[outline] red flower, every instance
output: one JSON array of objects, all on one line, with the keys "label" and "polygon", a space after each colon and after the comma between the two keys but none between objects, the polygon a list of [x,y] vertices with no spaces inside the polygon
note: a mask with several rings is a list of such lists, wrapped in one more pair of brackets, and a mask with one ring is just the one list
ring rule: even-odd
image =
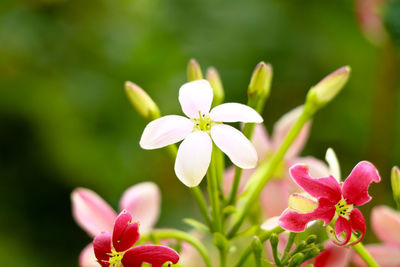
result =
[{"label": "red flower", "polygon": [[112,236],[109,232],[103,232],[95,237],[93,242],[94,252],[97,259],[101,266],[106,267],[118,267],[122,265],[125,267],[141,267],[143,263],[150,263],[154,267],[160,267],[167,262],[177,263],[179,259],[179,255],[173,250],[165,246],[157,245],[142,245],[134,247],[133,246],[138,240],[140,236],[138,230],[139,226],[137,222],[132,222],[132,215],[125,210],[123,210],[115,220]]},{"label": "red flower", "polygon": [[[280,227],[293,232],[300,232],[304,231],[308,222],[319,219],[324,221],[325,226],[332,221],[336,222],[334,228],[335,238],[334,242],[338,245],[348,245],[352,232],[360,234],[358,240],[349,245],[354,245],[362,240],[365,234],[366,226],[364,217],[359,209],[354,206],[360,206],[372,200],[368,193],[369,185],[373,182],[380,182],[380,177],[375,167],[369,162],[364,161],[357,164],[349,176],[344,183],[340,183],[332,176],[314,179],[310,177],[307,166],[303,164],[297,164],[290,168],[290,173],[294,181],[304,190],[318,201],[318,205],[314,210],[307,212],[302,212],[298,210],[288,209],[284,211],[279,220]],[[346,236],[340,243],[339,238],[343,231]]]}]

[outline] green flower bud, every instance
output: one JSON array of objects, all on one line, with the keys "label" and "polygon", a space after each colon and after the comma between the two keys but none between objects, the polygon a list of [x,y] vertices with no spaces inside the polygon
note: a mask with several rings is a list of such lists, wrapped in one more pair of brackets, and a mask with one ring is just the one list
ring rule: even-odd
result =
[{"label": "green flower bud", "polygon": [[351,70],[349,66],[345,66],[328,75],[316,85],[310,89],[307,95],[306,106],[310,107],[310,104],[312,109],[316,109],[320,108],[332,100],[342,89],[347,82],[350,74]]},{"label": "green flower bud", "polygon": [[396,203],[398,209],[400,210],[400,171],[398,167],[396,166],[392,168],[391,175],[391,183],[393,194],[394,199]]},{"label": "green flower bud", "polygon": [[313,243],[317,240],[317,236],[313,234],[309,236],[308,236],[306,240],[306,243],[309,244]]},{"label": "green flower bud", "polygon": [[228,250],[229,246],[229,242],[226,238],[225,236],[218,232],[215,232],[213,236],[214,236],[214,238],[213,242],[214,246],[221,250],[226,251]]},{"label": "green flower bud", "polygon": [[264,62],[260,62],[256,67],[253,72],[248,89],[248,94],[249,98],[257,96],[258,97],[262,96],[266,98],[269,95],[272,78],[273,73],[271,65]]},{"label": "green flower bud", "polygon": [[215,68],[211,67],[209,69],[208,67],[206,74],[206,78],[209,82],[213,90],[213,106],[216,106],[222,103],[224,99],[224,91],[222,83],[219,75],[217,70]]},{"label": "green flower bud", "polygon": [[203,79],[203,76],[200,65],[199,64],[195,59],[191,59],[188,64],[187,71],[187,75],[188,81],[192,81],[199,80]]},{"label": "green flower bud", "polygon": [[158,107],[148,94],[141,88],[137,85],[131,82],[127,81],[125,84],[125,90],[132,105],[143,118],[149,121],[156,119],[160,117],[160,112]]},{"label": "green flower bud", "polygon": [[288,265],[288,267],[293,267],[297,266],[296,267],[301,265],[302,262],[303,264],[304,258],[304,254],[302,253],[298,253],[294,255]]}]

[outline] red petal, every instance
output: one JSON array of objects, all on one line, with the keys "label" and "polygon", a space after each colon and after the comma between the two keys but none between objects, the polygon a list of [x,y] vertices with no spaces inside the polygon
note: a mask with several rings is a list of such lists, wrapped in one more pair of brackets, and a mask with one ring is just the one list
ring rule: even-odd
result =
[{"label": "red petal", "polygon": [[109,266],[109,264],[107,265],[106,264],[110,257],[109,255],[111,252],[111,235],[107,232],[103,232],[95,237],[93,241],[93,246],[95,255],[100,264],[103,266]]},{"label": "red petal", "polygon": [[329,199],[332,203],[336,204],[340,200],[342,195],[341,193],[341,189],[339,184],[334,177],[330,176],[321,178],[312,178],[309,173],[307,165],[303,164],[296,164],[290,168],[290,173],[293,179],[301,188],[312,196],[316,198],[324,198]]},{"label": "red petal", "polygon": [[279,219],[279,225],[283,228],[290,231],[295,232],[303,232],[307,226],[308,222],[319,219],[324,221],[325,225],[330,223],[335,213],[335,208],[330,201],[322,197],[319,201],[317,209],[311,212],[307,213],[302,213],[292,210],[288,209],[283,212]]},{"label": "red petal", "polygon": [[356,208],[352,210],[350,217],[350,222],[353,232],[359,232],[360,236],[359,236],[358,240],[350,244],[350,245],[354,245],[362,241],[365,235],[366,231],[366,226],[365,219],[363,215],[359,209]]},{"label": "red petal", "polygon": [[176,251],[165,246],[155,245],[142,245],[133,248],[127,251],[124,255],[122,259],[122,264],[126,267],[141,267],[144,262],[150,263],[152,267],[161,267],[164,263],[169,262],[176,264],[179,260],[179,256]]},{"label": "red petal", "polygon": [[336,246],[331,243],[327,243],[326,245],[326,249],[319,254],[318,255],[315,259],[314,263],[314,267],[344,267],[348,266],[350,259],[351,254],[351,250],[349,248],[345,247],[340,247]]},{"label": "red petal", "polygon": [[134,223],[131,222],[132,218],[131,214],[124,210],[120,214],[115,221],[114,229],[112,239],[113,245],[116,251],[120,252],[125,251],[132,247],[136,243],[140,236],[138,230],[139,225],[136,222]]},{"label": "red petal", "polygon": [[[351,237],[352,231],[350,222],[343,217],[342,218],[340,215],[335,224],[335,234],[339,242],[335,240],[332,240],[336,245],[341,246],[346,245],[349,241]],[[340,237],[342,233],[343,231],[346,235],[342,242],[340,242]]]},{"label": "red petal", "polygon": [[369,202],[371,198],[368,193],[369,185],[373,182],[380,182],[380,177],[377,170],[371,163],[366,161],[362,161],[356,165],[349,176],[348,176],[343,185],[342,188],[343,195],[346,200],[348,204],[353,204],[359,206]]}]

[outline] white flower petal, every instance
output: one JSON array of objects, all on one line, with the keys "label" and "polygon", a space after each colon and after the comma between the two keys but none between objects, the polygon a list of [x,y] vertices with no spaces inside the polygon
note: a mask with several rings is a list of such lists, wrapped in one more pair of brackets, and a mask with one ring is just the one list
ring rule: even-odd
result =
[{"label": "white flower petal", "polygon": [[255,123],[259,123],[263,122],[263,119],[256,111],[250,107],[246,105],[238,103],[226,103],[220,105],[213,108],[210,113],[210,117],[213,121],[224,122],[236,122]]},{"label": "white flower petal", "polygon": [[328,148],[326,152],[325,158],[328,163],[330,172],[340,184],[341,181],[341,174],[340,167],[336,154],[332,148]]},{"label": "white flower petal", "polygon": [[203,114],[208,114],[210,110],[213,98],[213,92],[212,88],[207,80],[198,80],[183,84],[179,91],[179,101],[183,110],[184,114],[190,118],[199,118],[199,110]]},{"label": "white flower petal", "polygon": [[250,169],[255,167],[258,159],[256,151],[251,142],[238,130],[231,126],[222,124],[218,124],[211,128],[211,136],[216,145],[226,154],[234,164],[241,168],[246,169]]},{"label": "white flower petal", "polygon": [[187,118],[182,116],[174,115],[168,115],[155,120],[149,123],[145,128],[142,135],[140,142],[140,146],[144,149],[154,149],[163,147],[180,141],[186,137],[193,129],[194,124]]},{"label": "white flower petal", "polygon": [[193,187],[198,185],[202,180],[206,173],[210,163],[212,150],[212,143],[211,139],[207,133],[201,131],[197,131],[188,135],[184,140],[179,147],[176,159],[175,166],[175,171],[177,176],[182,183],[189,187]]},{"label": "white flower petal", "polygon": [[120,201],[120,210],[127,210],[132,216],[132,220],[140,222],[140,233],[145,233],[151,230],[154,226],[159,217],[161,204],[161,195],[160,191],[158,187],[155,183],[151,182],[143,182],[130,187],[124,192]]}]

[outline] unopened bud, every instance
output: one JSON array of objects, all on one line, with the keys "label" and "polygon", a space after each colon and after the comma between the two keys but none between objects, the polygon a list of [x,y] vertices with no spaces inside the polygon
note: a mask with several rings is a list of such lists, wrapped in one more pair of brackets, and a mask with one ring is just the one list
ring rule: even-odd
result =
[{"label": "unopened bud", "polygon": [[317,236],[313,234],[309,236],[308,236],[306,240],[306,243],[309,244],[313,243],[317,240]]},{"label": "unopened bud", "polygon": [[288,265],[288,267],[291,267],[300,266],[301,262],[302,264],[304,260],[304,254],[302,253],[298,253],[294,255]]},{"label": "unopened bud", "polygon": [[277,246],[279,242],[279,238],[277,234],[273,233],[274,234],[271,234],[270,238],[270,242],[272,247],[277,247]]},{"label": "unopened bud", "polygon": [[200,65],[199,64],[195,59],[191,59],[188,64],[187,71],[187,75],[188,81],[192,81],[199,80],[203,79],[203,76]]},{"label": "unopened bud", "polygon": [[258,236],[254,236],[252,242],[252,247],[254,252],[258,254],[258,253],[261,254],[261,253],[264,249],[264,248],[261,242],[259,237]]},{"label": "unopened bud", "polygon": [[307,260],[315,257],[321,252],[319,248],[317,247],[315,247],[307,251],[304,255],[304,260]]},{"label": "unopened bud", "polygon": [[332,100],[342,89],[346,83],[349,77],[351,70],[349,66],[345,66],[328,75],[316,85],[310,89],[307,95],[306,105],[311,105],[315,110],[323,106]]},{"label": "unopened bud", "polygon": [[397,205],[397,207],[400,211],[400,171],[398,167],[396,166],[392,168],[391,175],[391,183],[393,194],[394,199]]},{"label": "unopened bud", "polygon": [[224,91],[222,83],[219,75],[216,69],[212,67],[210,67],[209,69],[208,67],[206,74],[206,78],[209,82],[213,90],[213,106],[216,106],[222,103],[224,99]]},{"label": "unopened bud", "polygon": [[215,246],[216,247],[220,249],[220,250],[227,251],[229,247],[229,242],[226,238],[225,236],[218,232],[215,232],[214,234],[214,238],[213,243]]},{"label": "unopened bud", "polygon": [[147,120],[153,120],[160,117],[160,112],[158,107],[148,94],[141,88],[137,85],[131,82],[127,81],[125,84],[125,90],[127,94],[130,101],[139,114]]},{"label": "unopened bud", "polygon": [[255,96],[261,97],[260,96],[266,97],[268,96],[270,92],[270,88],[273,74],[271,65],[264,62],[260,62],[256,67],[253,72],[248,89],[248,94],[249,98]]}]

